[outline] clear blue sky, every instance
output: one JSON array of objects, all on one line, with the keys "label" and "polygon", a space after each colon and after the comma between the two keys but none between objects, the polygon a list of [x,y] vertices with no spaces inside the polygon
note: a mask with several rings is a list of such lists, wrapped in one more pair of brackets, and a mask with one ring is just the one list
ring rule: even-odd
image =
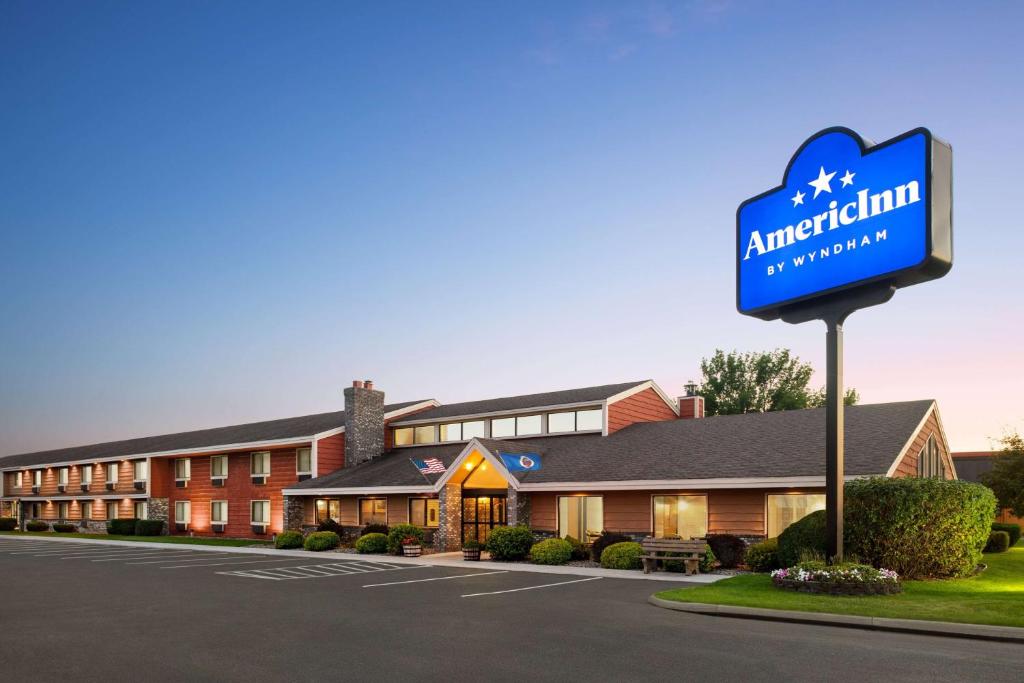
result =
[{"label": "clear blue sky", "polygon": [[954,448],[984,448],[1007,428],[1024,428],[1021,279],[1024,233],[1015,185],[1024,153],[1020,3],[749,3],[710,0],[684,3],[395,3],[5,2],[0,5],[0,340],[0,454],[342,408],[341,388],[355,378],[373,378],[393,401],[429,397],[453,401],[650,377],[674,394],[715,348],[762,349],[785,346],[823,368],[824,327],[749,320],[734,311],[734,209],[741,200],[777,185],[789,156],[808,135],[828,125],[845,124],[878,141],[923,124],[954,146],[956,264],[946,279],[900,292],[888,306],[855,314],[847,325],[847,379],[867,402],[937,397]]}]

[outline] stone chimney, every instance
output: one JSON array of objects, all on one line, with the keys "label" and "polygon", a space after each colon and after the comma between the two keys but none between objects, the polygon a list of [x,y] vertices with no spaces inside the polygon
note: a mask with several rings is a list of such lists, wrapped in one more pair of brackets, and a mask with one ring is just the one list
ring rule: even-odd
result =
[{"label": "stone chimney", "polygon": [[679,415],[680,419],[688,419],[703,418],[705,415],[704,398],[697,394],[698,388],[695,382],[691,381],[685,385],[686,395],[678,398],[679,406]]},{"label": "stone chimney", "polygon": [[344,389],[345,419],[345,466],[350,467],[370,460],[382,454],[385,447],[384,414],[384,392],[374,389],[372,380],[361,381],[355,380],[350,387]]}]

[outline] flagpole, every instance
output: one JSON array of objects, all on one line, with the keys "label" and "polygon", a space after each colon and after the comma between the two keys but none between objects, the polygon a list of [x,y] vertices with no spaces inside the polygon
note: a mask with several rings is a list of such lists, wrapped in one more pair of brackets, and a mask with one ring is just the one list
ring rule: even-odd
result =
[{"label": "flagpole", "polygon": [[429,485],[433,486],[433,484],[427,476],[416,464],[410,456],[409,460],[425,480]]}]

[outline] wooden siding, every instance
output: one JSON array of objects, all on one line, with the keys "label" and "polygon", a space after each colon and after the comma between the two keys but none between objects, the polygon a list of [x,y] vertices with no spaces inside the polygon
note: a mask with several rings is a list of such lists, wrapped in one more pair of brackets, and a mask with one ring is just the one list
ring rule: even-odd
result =
[{"label": "wooden siding", "polygon": [[943,437],[935,411],[932,411],[925,423],[914,437],[910,447],[897,466],[893,474],[894,477],[916,477],[920,452],[925,446],[930,436],[934,435],[945,465],[946,479],[952,479],[954,468],[949,448]]},{"label": "wooden siding", "polygon": [[318,477],[328,474],[342,468],[344,464],[345,434],[343,432],[338,434],[317,440],[317,466],[314,475]]},{"label": "wooden siding", "polygon": [[608,405],[608,435],[633,424],[643,422],[650,422],[679,419],[675,412],[661,397],[653,388],[648,388],[629,397]]}]

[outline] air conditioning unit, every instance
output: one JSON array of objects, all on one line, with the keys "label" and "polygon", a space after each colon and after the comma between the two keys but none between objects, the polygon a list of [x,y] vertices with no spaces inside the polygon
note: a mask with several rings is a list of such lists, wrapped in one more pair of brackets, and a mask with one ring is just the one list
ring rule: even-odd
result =
[{"label": "air conditioning unit", "polygon": [[136,481],[135,480],[134,485],[135,490],[142,491],[146,490],[146,482],[144,481]]},{"label": "air conditioning unit", "polygon": [[227,524],[219,523],[212,523],[212,529],[214,533],[224,533]]},{"label": "air conditioning unit", "polygon": [[33,486],[32,489],[32,493],[34,494],[38,494],[40,491],[40,487],[38,486]]},{"label": "air conditioning unit", "polygon": [[184,479],[175,479],[175,484],[177,488],[186,488],[188,480]]},{"label": "air conditioning unit", "polygon": [[89,491],[90,485],[86,483],[82,483],[80,486],[82,492],[86,492]]},{"label": "air conditioning unit", "polygon": [[109,491],[114,491],[116,487],[116,483],[111,482],[107,482],[106,485],[106,490]]},{"label": "air conditioning unit", "polygon": [[66,492],[67,488],[67,486],[62,484],[58,486],[58,492],[62,493]]},{"label": "air conditioning unit", "polygon": [[312,474],[301,474],[299,475],[298,476],[298,481],[300,482],[308,480],[312,478]]},{"label": "air conditioning unit", "polygon": [[255,534],[263,534],[267,533],[267,524],[259,524],[253,523],[251,526],[252,532]]},{"label": "air conditioning unit", "polygon": [[183,532],[188,530],[188,523],[184,522],[175,522],[175,528],[177,532]]},{"label": "air conditioning unit", "polygon": [[257,485],[262,485],[266,484],[267,476],[252,476],[252,484]]},{"label": "air conditioning unit", "polygon": [[226,477],[214,477],[210,480],[213,487],[221,487],[225,486]]}]

